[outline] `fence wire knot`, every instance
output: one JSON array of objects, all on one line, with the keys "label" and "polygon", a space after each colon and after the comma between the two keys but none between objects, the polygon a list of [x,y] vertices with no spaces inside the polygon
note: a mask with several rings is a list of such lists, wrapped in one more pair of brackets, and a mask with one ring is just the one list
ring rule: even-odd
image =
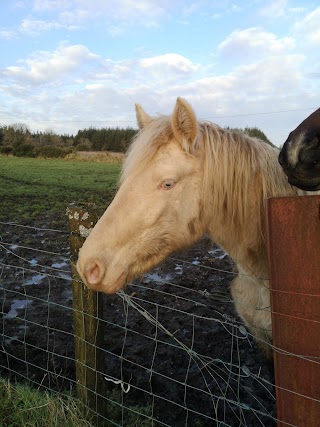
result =
[{"label": "fence wire knot", "polygon": [[116,385],[120,385],[123,392],[127,394],[130,390],[131,387],[130,384],[127,384],[125,383],[121,380],[116,380],[112,378],[109,377],[109,378],[105,376],[105,380],[108,381],[112,382]]}]

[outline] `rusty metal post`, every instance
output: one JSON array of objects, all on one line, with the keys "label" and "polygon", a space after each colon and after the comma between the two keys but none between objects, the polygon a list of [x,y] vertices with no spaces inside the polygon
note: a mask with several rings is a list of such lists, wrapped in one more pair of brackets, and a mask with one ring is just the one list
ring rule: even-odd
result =
[{"label": "rusty metal post", "polygon": [[105,369],[105,364],[104,355],[102,350],[104,341],[103,330],[103,302],[102,295],[89,289],[84,285],[79,276],[76,269],[76,263],[79,251],[90,232],[97,221],[96,207],[92,204],[80,206],[70,205],[67,209],[67,214],[70,233],[70,238],[72,281],[73,309],[76,370],[77,390],[78,397],[83,404],[89,418],[97,425],[103,425],[103,421],[106,414],[105,383],[103,376]]},{"label": "rusty metal post", "polygon": [[302,197],[274,198],[268,200],[267,211],[267,227],[273,333],[276,392],[278,427],[290,425],[302,427],[318,427],[320,422],[320,196],[304,196]]}]

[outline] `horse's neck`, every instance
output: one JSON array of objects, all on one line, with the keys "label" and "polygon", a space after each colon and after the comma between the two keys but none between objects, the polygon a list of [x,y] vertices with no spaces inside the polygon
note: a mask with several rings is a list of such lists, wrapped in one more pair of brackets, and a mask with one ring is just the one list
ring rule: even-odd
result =
[{"label": "horse's neck", "polygon": [[264,239],[257,227],[253,225],[246,230],[238,230],[228,227],[227,230],[223,224],[218,228],[216,223],[213,225],[209,230],[209,234],[212,240],[217,244],[222,247],[237,264],[240,269],[246,274],[258,277],[267,277],[268,269],[266,247]]},{"label": "horse's neck", "polygon": [[[206,224],[208,232],[215,243],[223,247],[226,251],[241,268],[249,274],[266,277],[268,272],[265,236],[264,200],[269,196],[285,195],[293,192],[282,172],[277,160],[278,153],[270,147],[266,145],[257,146],[256,142],[244,138],[243,140],[227,140],[228,144],[220,142],[217,149],[210,152],[207,148],[208,160],[204,159],[205,168],[204,191],[203,205],[205,206]],[[215,140],[212,136],[210,142],[214,148]]]}]

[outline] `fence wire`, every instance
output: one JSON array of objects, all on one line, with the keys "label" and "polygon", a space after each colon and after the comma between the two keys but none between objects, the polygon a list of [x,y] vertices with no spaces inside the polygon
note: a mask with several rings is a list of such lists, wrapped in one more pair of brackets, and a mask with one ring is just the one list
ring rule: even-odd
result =
[{"label": "fence wire", "polygon": [[[107,392],[97,398],[95,411],[100,414],[102,404],[108,408],[102,417],[109,426],[220,426],[274,426],[276,420],[273,372],[250,334],[236,315],[228,287],[235,274],[231,261],[225,253],[205,239],[187,253],[169,259],[160,267],[140,278],[115,295],[104,297],[104,315],[101,321],[104,329],[104,344],[102,350],[105,360],[105,371],[96,373],[104,377]],[[3,376],[29,382],[35,386],[55,392],[66,393],[76,388],[73,317],[69,242],[67,233],[45,228],[25,227],[10,223],[0,223],[0,369]]]}]

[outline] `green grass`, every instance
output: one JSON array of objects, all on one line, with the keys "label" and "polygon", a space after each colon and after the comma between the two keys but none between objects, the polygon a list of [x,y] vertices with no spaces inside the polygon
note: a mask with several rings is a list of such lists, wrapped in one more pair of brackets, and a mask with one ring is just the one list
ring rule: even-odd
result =
[{"label": "green grass", "polygon": [[65,219],[65,210],[71,202],[79,203],[95,202],[99,212],[103,211],[109,203],[115,193],[121,165],[115,164],[58,160],[49,160],[32,158],[0,157],[0,221],[8,220],[22,223],[33,222],[46,214],[50,216],[59,223],[63,223]]},{"label": "green grass", "polygon": [[[25,384],[13,383],[0,378],[0,427],[94,427],[83,415],[80,402],[70,395],[54,394],[37,390]],[[122,425],[123,416],[125,421],[125,425],[129,427],[151,427],[152,423],[151,417],[153,408],[149,405],[141,406],[131,406],[126,408],[122,408],[121,401],[121,396],[119,392],[115,390],[108,395],[108,406],[107,417],[109,421],[104,420],[101,424],[106,427],[113,425]]]},{"label": "green grass", "polygon": [[46,427],[50,426],[65,427],[88,427],[92,425],[89,422],[84,420],[81,413],[79,402],[71,397],[56,395],[52,395],[47,392],[41,392],[26,385],[18,384],[14,385],[5,380],[0,379],[0,427],[20,427],[27,426]]}]

